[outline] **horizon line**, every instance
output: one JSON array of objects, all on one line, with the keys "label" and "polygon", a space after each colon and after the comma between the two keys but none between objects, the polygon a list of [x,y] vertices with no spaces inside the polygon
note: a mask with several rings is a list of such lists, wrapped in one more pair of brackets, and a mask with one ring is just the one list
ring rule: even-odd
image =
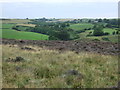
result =
[{"label": "horizon line", "polygon": [[39,19],[43,18],[50,19],[106,19],[104,18],[109,19],[118,19],[120,17],[99,17],[93,18],[95,17],[89,17],[77,18],[73,18],[67,17],[69,18],[63,17],[59,18],[53,17],[42,17],[30,18],[29,17],[23,18],[10,18],[4,17],[0,17],[0,19],[27,19],[25,18],[32,19]]}]

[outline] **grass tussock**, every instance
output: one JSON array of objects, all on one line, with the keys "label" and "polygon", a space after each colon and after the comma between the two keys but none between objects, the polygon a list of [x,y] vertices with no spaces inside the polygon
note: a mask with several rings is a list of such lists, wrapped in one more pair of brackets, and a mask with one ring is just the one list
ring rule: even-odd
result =
[{"label": "grass tussock", "polygon": [[[78,54],[74,53],[75,52],[68,51],[61,53],[60,53],[57,51],[53,50],[49,50],[43,49],[39,47],[34,46],[26,46],[34,49],[33,51],[23,50],[18,46],[17,45],[15,46],[10,47],[10,45],[3,45],[3,58],[2,56],[3,64],[3,88],[99,88],[110,87],[116,85],[118,80],[118,60],[116,56],[104,55],[95,54],[91,53],[86,53],[82,52]],[[69,70],[72,70],[70,69],[76,70],[83,75],[83,79],[79,79],[75,76],[69,76],[63,77],[64,73]],[[17,62],[7,61],[8,58],[12,58],[15,59],[16,57],[20,57],[24,58],[24,62]]]}]

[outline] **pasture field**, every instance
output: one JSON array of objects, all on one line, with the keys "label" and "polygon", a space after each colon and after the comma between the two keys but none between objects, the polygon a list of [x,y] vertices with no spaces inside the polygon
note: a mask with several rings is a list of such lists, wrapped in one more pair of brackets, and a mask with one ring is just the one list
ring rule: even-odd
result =
[{"label": "pasture field", "polygon": [[23,40],[21,39],[26,40],[48,40],[48,36],[46,35],[36,33],[30,32],[18,31],[11,29],[4,29],[2,32],[2,38],[15,39],[19,39]]},{"label": "pasture field", "polygon": [[20,26],[16,28],[21,31],[26,31],[26,29],[30,27],[27,26]]},{"label": "pasture field", "polygon": [[18,31],[11,29],[4,29],[2,32],[2,38],[15,39],[19,39],[23,40],[21,39],[26,40],[48,40],[48,36],[46,35],[36,33],[30,32]]},{"label": "pasture field", "polygon": [[[48,38],[49,36],[42,34],[40,34],[32,32],[18,31],[17,31],[13,29],[12,30],[12,26],[16,25],[14,24],[2,24],[3,28],[2,26],[3,29],[0,29],[2,32],[2,36],[0,36],[0,38],[14,39],[18,39],[29,40],[48,40]],[[4,29],[4,28],[5,28],[6,29]]]},{"label": "pasture field", "polygon": [[71,24],[69,28],[76,30],[82,30],[88,28],[86,29],[91,28],[93,27],[93,24],[87,23],[81,23],[77,24]]},{"label": "pasture field", "polygon": [[108,28],[103,29],[104,32],[106,32],[110,33],[111,36],[113,32],[117,30],[109,28]]},{"label": "pasture field", "polygon": [[37,25],[33,24],[17,24],[15,25],[23,26],[34,27]]},{"label": "pasture field", "polygon": [[71,21],[75,19],[60,19],[57,21],[63,22],[67,21]]},{"label": "pasture field", "polygon": [[16,24],[2,24],[2,28],[1,26],[0,28],[4,29],[8,28],[6,29],[10,29]]},{"label": "pasture field", "polygon": [[12,23],[17,24],[21,24],[31,22],[29,19],[9,19],[7,20],[0,20],[1,23],[6,24],[11,23],[14,24]]},{"label": "pasture field", "polygon": [[[118,77],[118,60],[117,56],[108,55],[104,55],[92,53],[83,52],[77,53],[70,51],[68,51],[61,53],[55,50],[49,50],[36,46],[29,45],[25,46],[20,45],[13,45],[7,44],[9,45],[4,45],[2,46],[3,54],[2,59],[3,65],[3,88],[109,88],[117,85]],[[71,70],[71,69],[76,70],[80,73],[79,79],[76,75],[70,76],[65,74],[65,72]],[[24,47],[31,48],[32,48],[32,50],[28,50],[20,49]]]},{"label": "pasture field", "polygon": [[[103,31],[106,32],[108,32],[111,36],[113,32],[117,30],[109,28],[104,28]],[[89,32],[93,32],[93,30],[88,30],[79,34],[81,34],[81,35],[85,36],[89,34]]]},{"label": "pasture field", "polygon": [[101,36],[86,36],[90,33],[88,32],[93,32],[93,30],[88,30],[84,32],[79,34],[80,35],[80,39],[91,39],[92,40],[97,39],[101,41],[103,41],[102,38],[107,38],[112,42],[118,42],[118,35],[112,35],[113,32],[117,30],[109,28],[104,28],[103,31],[106,32],[107,32],[111,35]]}]

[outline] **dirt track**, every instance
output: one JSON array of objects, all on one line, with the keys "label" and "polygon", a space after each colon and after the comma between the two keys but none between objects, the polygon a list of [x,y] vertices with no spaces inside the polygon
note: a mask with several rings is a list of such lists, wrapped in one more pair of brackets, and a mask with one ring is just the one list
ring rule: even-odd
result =
[{"label": "dirt track", "polygon": [[7,39],[3,39],[2,42],[3,46],[5,44],[10,44],[14,45],[16,44],[21,46],[24,45],[36,45],[40,47],[44,47],[44,46],[48,49],[53,49],[61,51],[67,51],[65,50],[74,51],[77,53],[82,52],[80,51],[91,52],[103,54],[118,55],[119,50],[118,45],[118,43],[104,42],[92,41],[88,42],[82,41],[50,41],[34,40],[19,40]]}]

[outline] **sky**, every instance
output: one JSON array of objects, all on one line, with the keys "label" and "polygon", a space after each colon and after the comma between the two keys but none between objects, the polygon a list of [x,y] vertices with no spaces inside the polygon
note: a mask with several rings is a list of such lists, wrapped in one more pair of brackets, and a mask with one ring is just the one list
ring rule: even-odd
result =
[{"label": "sky", "polygon": [[117,18],[118,16],[118,0],[0,0],[0,5],[1,7],[0,11],[3,13],[0,16],[2,18],[23,18],[21,19],[28,18],[40,18],[44,17],[49,18]]}]

